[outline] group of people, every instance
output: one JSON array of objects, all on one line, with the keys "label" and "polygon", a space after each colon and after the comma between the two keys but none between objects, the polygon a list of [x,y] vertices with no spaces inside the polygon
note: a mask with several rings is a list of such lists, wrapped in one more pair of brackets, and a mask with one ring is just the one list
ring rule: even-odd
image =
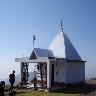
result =
[{"label": "group of people", "polygon": [[[13,73],[9,75],[10,88],[9,89],[9,95],[13,90],[13,86],[15,82],[15,71],[13,69]],[[0,96],[5,96],[4,93],[5,86],[5,82],[3,81],[1,81],[0,84]]]}]

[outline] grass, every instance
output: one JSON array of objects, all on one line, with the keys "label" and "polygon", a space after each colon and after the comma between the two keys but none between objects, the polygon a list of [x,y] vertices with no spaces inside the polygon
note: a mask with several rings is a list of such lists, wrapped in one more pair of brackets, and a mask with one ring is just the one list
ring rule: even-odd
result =
[{"label": "grass", "polygon": [[[21,90],[15,89],[14,93],[12,94],[15,94],[11,96],[78,96],[78,94],[70,94],[58,93],[46,92],[42,91],[41,93],[41,91],[37,91],[27,90]],[[5,91],[5,96],[9,96],[8,90],[6,93]]]},{"label": "grass", "polygon": [[5,96],[83,96],[81,95],[86,96],[84,95],[89,96],[96,96],[96,80],[90,80],[92,81],[88,81],[87,84],[81,85],[75,85],[74,87],[74,85],[70,87],[60,90],[58,90],[51,92],[37,91],[33,91],[30,89],[19,89],[15,88],[13,94],[15,95],[9,95],[8,90],[10,88],[6,87],[5,90]]}]

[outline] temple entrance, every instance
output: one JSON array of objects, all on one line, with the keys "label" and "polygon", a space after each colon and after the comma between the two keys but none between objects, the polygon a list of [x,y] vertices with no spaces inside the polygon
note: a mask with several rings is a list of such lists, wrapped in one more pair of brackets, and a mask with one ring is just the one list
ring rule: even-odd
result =
[{"label": "temple entrance", "polygon": [[47,63],[38,63],[37,66],[37,85],[38,83],[41,87],[43,89],[47,88]]},{"label": "temple entrance", "polygon": [[[45,62],[37,62],[39,63],[35,63],[34,70],[33,69],[34,73],[34,76],[32,81],[30,82],[36,85],[33,86],[38,87],[42,89],[46,89],[47,87],[47,63]],[[28,80],[29,76],[29,71],[28,70],[29,64],[31,64],[35,62],[28,63],[22,62],[21,65],[21,85],[24,86],[22,85],[27,85]],[[31,66],[30,65],[30,67],[31,67]]]}]

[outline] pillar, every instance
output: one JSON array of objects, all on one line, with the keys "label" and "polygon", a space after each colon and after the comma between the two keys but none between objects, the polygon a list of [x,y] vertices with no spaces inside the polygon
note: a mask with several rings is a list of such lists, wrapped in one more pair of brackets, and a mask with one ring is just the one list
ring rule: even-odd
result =
[{"label": "pillar", "polygon": [[49,91],[51,87],[51,64],[49,60],[47,63],[47,87]]},{"label": "pillar", "polygon": [[21,63],[21,83],[22,85],[26,85],[28,80],[28,63],[22,62]]}]

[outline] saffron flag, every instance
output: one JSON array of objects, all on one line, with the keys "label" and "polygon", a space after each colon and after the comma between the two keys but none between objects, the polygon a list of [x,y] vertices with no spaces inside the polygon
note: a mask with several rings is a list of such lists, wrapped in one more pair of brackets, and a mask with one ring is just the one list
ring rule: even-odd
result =
[{"label": "saffron flag", "polygon": [[35,36],[33,34],[33,40],[36,40]]},{"label": "saffron flag", "polygon": [[34,42],[36,39],[34,35],[33,36],[33,49],[34,47]]}]

